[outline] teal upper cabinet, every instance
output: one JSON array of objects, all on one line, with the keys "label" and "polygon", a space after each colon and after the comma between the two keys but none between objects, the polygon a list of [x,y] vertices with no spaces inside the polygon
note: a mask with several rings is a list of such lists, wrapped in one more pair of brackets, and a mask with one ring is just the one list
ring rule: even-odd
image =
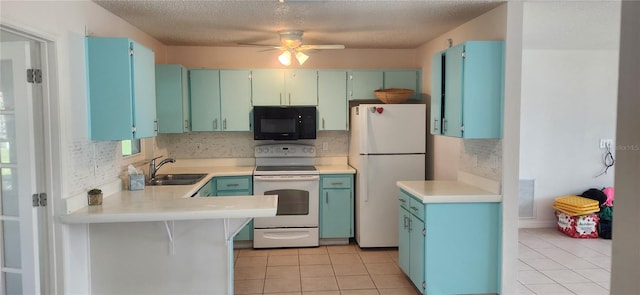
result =
[{"label": "teal upper cabinet", "polygon": [[192,131],[250,131],[251,93],[250,70],[244,70],[190,69],[190,75],[191,109]]},{"label": "teal upper cabinet", "polygon": [[384,85],[384,72],[380,70],[355,70],[349,72],[348,88],[349,94],[349,100],[364,100],[377,99],[374,93],[375,90],[383,89]]},{"label": "teal upper cabinet", "polygon": [[302,105],[311,106],[318,104],[317,91],[317,71],[300,69],[293,70],[271,69],[262,69],[258,70],[252,70],[252,102],[254,106]]},{"label": "teal upper cabinet", "polygon": [[342,131],[347,130],[348,122],[347,117],[348,113],[347,92],[347,72],[339,70],[319,70],[318,75],[318,130],[324,131],[327,130],[338,130]]},{"label": "teal upper cabinet", "polygon": [[414,91],[413,96],[409,99],[416,99],[420,97],[420,78],[421,80],[420,70],[384,70],[384,89],[395,88],[399,88],[410,89]]},{"label": "teal upper cabinet", "polygon": [[190,131],[189,97],[188,90],[188,74],[187,69],[180,65],[172,64],[157,64],[155,68],[156,92],[156,109],[158,121],[158,133],[181,133]]},{"label": "teal upper cabinet", "polygon": [[440,135],[442,128],[442,103],[444,98],[443,85],[442,85],[444,73],[443,62],[444,55],[440,53],[435,55],[432,57],[431,70],[431,87],[432,91],[431,94],[430,127],[431,134]]},{"label": "teal upper cabinet", "polygon": [[156,133],[156,104],[155,81],[155,64],[153,51],[127,38],[111,38],[85,37],[86,53],[87,79],[89,120],[89,137],[93,140],[123,140],[153,137]]},{"label": "teal upper cabinet", "polygon": [[222,124],[220,116],[220,71],[211,69],[191,69],[189,72],[189,83],[190,91],[192,131],[222,131]]},{"label": "teal upper cabinet", "polygon": [[438,113],[442,121],[439,132],[432,127],[432,133],[461,138],[502,138],[502,111],[504,80],[504,57],[504,41],[468,41],[436,54],[432,59],[432,85],[439,85],[432,94],[432,125],[438,118]]},{"label": "teal upper cabinet", "polygon": [[248,70],[220,70],[220,108],[221,112],[220,117],[222,121],[222,131],[251,131],[251,113],[252,109],[251,100],[251,72]]}]

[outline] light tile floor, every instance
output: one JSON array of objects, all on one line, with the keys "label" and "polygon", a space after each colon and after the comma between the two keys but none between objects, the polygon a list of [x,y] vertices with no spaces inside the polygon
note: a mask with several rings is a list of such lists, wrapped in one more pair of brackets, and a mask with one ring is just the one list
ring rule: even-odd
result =
[{"label": "light tile floor", "polygon": [[611,240],[599,239],[577,239],[569,237],[561,233],[554,228],[547,228],[543,229],[519,229],[519,252],[518,294],[527,294],[553,295],[565,294],[609,294],[611,263]]},{"label": "light tile floor", "polygon": [[[235,250],[235,294],[302,294],[329,295],[352,294],[419,294],[397,265],[397,249],[361,249],[353,244],[343,246],[323,246],[316,248],[276,249],[257,250],[251,249]],[[563,294],[609,294],[611,257],[611,240],[597,239],[577,239],[571,238],[551,228],[543,229],[519,229],[519,255],[518,294],[558,295]]]},{"label": "light tile floor", "polygon": [[410,283],[397,265],[398,250],[394,249],[361,249],[355,245],[344,245],[342,246],[321,246],[317,248],[275,249],[256,250],[252,249],[241,249],[235,251],[235,294],[313,294],[317,295],[376,294],[416,295],[420,293]]}]

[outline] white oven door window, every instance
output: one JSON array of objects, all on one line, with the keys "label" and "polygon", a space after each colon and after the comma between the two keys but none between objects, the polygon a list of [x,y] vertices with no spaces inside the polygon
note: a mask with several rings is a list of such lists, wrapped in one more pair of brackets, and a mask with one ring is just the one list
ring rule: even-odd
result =
[{"label": "white oven door window", "polygon": [[309,215],[309,191],[290,189],[282,189],[280,190],[271,190],[264,193],[266,195],[278,195],[277,216],[292,215]]},{"label": "white oven door window", "polygon": [[305,175],[303,176],[288,176],[284,177],[274,176],[254,176],[254,195],[278,195],[278,207],[276,217],[254,218],[254,228],[283,228],[306,227],[318,227],[319,193],[319,176],[315,175]]}]

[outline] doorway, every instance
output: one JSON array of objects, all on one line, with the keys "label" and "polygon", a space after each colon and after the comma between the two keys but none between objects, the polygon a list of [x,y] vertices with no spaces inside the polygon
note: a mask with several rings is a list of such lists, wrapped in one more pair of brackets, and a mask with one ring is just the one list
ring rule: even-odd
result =
[{"label": "doorway", "polygon": [[0,295],[19,294],[39,294],[46,293],[48,260],[48,213],[45,206],[47,193],[46,168],[45,116],[43,93],[43,81],[46,71],[42,71],[42,61],[46,49],[43,42],[22,33],[3,26],[0,31],[0,215]]}]

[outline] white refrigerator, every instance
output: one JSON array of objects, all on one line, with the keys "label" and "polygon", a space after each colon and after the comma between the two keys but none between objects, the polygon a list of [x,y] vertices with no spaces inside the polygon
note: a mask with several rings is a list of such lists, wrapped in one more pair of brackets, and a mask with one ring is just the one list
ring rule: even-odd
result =
[{"label": "white refrigerator", "polygon": [[355,238],[360,247],[398,247],[398,189],[395,181],[404,180],[425,180],[426,124],[426,106],[422,104],[361,104],[351,109],[350,122],[349,164],[356,169],[355,210]]}]

